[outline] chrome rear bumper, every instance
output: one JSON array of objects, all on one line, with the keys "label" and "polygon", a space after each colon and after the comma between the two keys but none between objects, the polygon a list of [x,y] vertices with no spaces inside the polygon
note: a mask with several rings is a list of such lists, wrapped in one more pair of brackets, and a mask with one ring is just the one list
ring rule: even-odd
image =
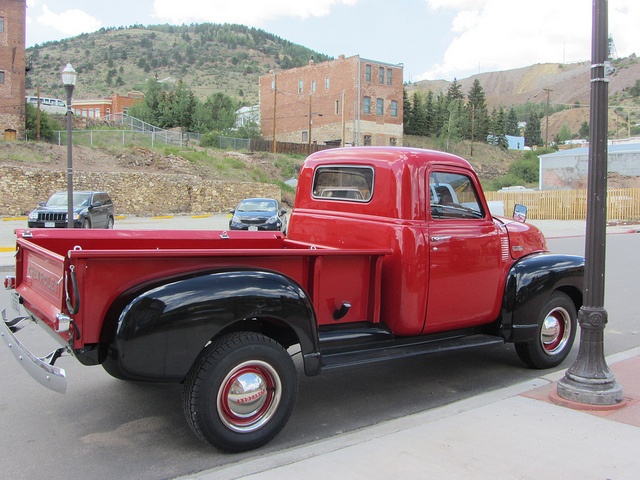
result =
[{"label": "chrome rear bumper", "polygon": [[65,393],[67,386],[66,374],[64,369],[54,366],[55,361],[64,353],[66,349],[62,347],[55,350],[45,357],[38,357],[29,351],[17,338],[15,333],[32,321],[31,317],[19,316],[11,320],[8,319],[6,309],[3,309],[1,313],[2,319],[0,323],[0,335],[22,367],[37,381],[42,385],[50,389],[59,393]]}]

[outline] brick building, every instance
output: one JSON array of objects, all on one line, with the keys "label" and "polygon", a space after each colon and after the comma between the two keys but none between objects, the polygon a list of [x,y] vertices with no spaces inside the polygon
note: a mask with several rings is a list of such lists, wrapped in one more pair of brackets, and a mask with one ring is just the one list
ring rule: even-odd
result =
[{"label": "brick building", "polygon": [[115,94],[108,98],[96,100],[72,100],[72,108],[75,115],[79,117],[96,118],[103,118],[111,114],[127,113],[128,109],[136,103],[144,100],[144,93],[137,91],[129,91],[126,96]]},{"label": "brick building", "polygon": [[261,130],[264,138],[274,138],[274,103],[275,107],[275,138],[279,142],[311,143],[337,145],[402,145],[403,120],[403,66],[363,59],[358,56],[347,57],[341,56],[335,60],[318,63],[311,61],[307,66],[275,72],[260,77],[259,87]]},{"label": "brick building", "polygon": [[25,39],[26,19],[26,0],[0,0],[0,138],[7,140],[25,139],[25,86],[26,64]]}]

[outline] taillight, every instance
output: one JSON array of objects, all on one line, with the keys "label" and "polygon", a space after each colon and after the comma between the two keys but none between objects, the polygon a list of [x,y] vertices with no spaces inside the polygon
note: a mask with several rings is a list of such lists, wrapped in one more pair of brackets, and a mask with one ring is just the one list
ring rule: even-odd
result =
[{"label": "taillight", "polygon": [[14,276],[6,276],[4,282],[4,288],[8,290],[15,289],[16,285],[16,277]]}]

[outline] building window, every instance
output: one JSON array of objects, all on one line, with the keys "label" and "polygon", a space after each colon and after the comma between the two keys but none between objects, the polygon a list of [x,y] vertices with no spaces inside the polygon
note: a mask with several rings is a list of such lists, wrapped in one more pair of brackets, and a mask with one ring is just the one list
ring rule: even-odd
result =
[{"label": "building window", "polygon": [[396,117],[398,116],[398,102],[394,100],[393,99],[390,103],[390,112],[391,116]]},{"label": "building window", "polygon": [[366,65],[365,70],[365,79],[367,82],[371,82],[372,78],[372,66],[370,65]]},{"label": "building window", "polygon": [[372,139],[371,135],[364,135],[364,145],[367,146],[371,146],[372,144]]},{"label": "building window", "polygon": [[388,68],[390,69],[387,69],[387,85],[392,85],[392,69]]},{"label": "building window", "polygon": [[339,100],[336,100],[335,103],[335,114],[338,115],[340,113],[339,108]]},{"label": "building window", "polygon": [[0,33],[4,32],[4,17],[0,17]]},{"label": "building window", "polygon": [[364,97],[363,100],[363,113],[371,113],[371,98],[369,97]]},{"label": "building window", "polygon": [[5,73],[4,71],[0,71],[0,84],[4,84],[5,82]]},{"label": "building window", "polygon": [[299,80],[298,89],[298,93],[303,93],[303,80]]},{"label": "building window", "polygon": [[316,83],[317,82],[313,81],[311,83],[311,92],[315,92],[316,88]]},{"label": "building window", "polygon": [[306,131],[302,131],[302,142],[303,142],[307,143],[309,140],[309,132],[305,130]]},{"label": "building window", "polygon": [[379,115],[383,115],[384,113],[384,100],[381,98],[377,98],[376,103],[376,114]]},{"label": "building window", "polygon": [[380,84],[384,84],[384,67],[379,67],[378,79],[378,83]]},{"label": "building window", "polygon": [[330,87],[330,80],[328,76],[326,79],[325,77],[325,88],[327,91]]},{"label": "building window", "polygon": [[395,137],[391,137],[390,140],[390,146],[396,146],[397,144],[397,139]]}]

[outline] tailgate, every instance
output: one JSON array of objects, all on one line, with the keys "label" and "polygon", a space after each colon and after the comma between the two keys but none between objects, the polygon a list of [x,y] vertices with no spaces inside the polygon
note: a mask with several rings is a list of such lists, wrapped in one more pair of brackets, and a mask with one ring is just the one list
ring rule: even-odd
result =
[{"label": "tailgate", "polygon": [[16,290],[22,298],[24,306],[36,316],[47,323],[49,327],[55,330],[56,316],[62,312],[65,300],[65,258],[60,255],[19,237],[17,244],[20,253],[18,257],[16,268]]}]

